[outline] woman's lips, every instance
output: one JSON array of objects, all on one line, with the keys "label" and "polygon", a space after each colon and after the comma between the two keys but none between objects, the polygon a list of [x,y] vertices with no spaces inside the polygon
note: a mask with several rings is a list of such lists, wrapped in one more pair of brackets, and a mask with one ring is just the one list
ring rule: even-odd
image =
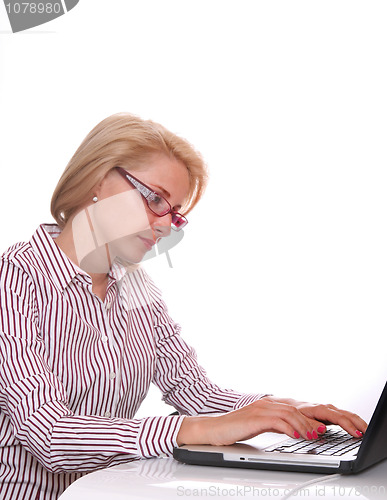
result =
[{"label": "woman's lips", "polygon": [[150,239],[139,236],[140,239],[148,250],[149,250],[154,246],[155,242],[155,241]]}]

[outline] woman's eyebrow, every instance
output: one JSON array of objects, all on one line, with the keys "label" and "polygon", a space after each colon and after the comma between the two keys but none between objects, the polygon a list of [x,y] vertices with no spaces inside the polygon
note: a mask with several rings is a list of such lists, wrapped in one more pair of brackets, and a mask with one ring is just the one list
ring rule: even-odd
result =
[{"label": "woman's eyebrow", "polygon": [[162,192],[165,196],[169,198],[170,197],[170,193],[165,189],[162,187],[158,185],[152,185],[157,189]]}]

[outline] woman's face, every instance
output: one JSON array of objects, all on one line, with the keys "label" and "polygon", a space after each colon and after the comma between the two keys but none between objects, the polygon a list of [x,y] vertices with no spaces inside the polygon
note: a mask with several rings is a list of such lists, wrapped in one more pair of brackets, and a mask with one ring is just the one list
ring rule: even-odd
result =
[{"label": "woman's face", "polygon": [[[134,263],[139,263],[160,237],[169,236],[171,229],[171,214],[162,217],[158,217],[150,211],[140,193],[113,168],[94,191],[99,201],[90,205],[75,217],[73,223],[73,232],[78,261],[82,267],[82,260],[93,252],[100,259],[106,259],[109,268],[115,257]],[[161,154],[152,156],[137,169],[130,172],[139,180],[164,197],[175,211],[179,211],[189,193],[189,176],[188,171],[184,164],[174,158]],[[95,264],[95,272],[99,272],[101,262]],[[89,273],[94,269],[87,269]]]}]

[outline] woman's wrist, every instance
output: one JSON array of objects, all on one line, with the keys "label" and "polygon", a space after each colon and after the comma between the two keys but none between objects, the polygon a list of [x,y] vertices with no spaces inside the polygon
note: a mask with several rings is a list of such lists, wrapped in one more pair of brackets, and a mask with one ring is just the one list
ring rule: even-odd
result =
[{"label": "woman's wrist", "polygon": [[206,444],[210,443],[208,429],[209,431],[209,420],[217,417],[210,417],[200,416],[196,417],[192,416],[188,416],[184,418],[184,419],[180,427],[177,437],[177,442],[178,446],[189,444]]},{"label": "woman's wrist", "polygon": [[290,398],[281,398],[275,397],[272,395],[268,395],[261,398],[262,400],[266,400],[270,401],[274,403],[280,403],[289,405],[294,406],[300,403],[294,399]]}]

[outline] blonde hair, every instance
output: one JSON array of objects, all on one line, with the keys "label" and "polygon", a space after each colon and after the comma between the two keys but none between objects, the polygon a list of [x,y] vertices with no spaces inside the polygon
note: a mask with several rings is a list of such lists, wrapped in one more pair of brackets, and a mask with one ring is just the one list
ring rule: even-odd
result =
[{"label": "blonde hair", "polygon": [[117,113],[103,120],[87,135],[71,159],[61,177],[54,191],[51,202],[51,213],[61,229],[74,214],[92,197],[93,189],[113,167],[120,166],[129,170],[134,170],[153,154],[162,153],[174,157],[185,165],[189,173],[190,187],[188,196],[181,211],[186,214],[195,206],[203,194],[207,181],[207,170],[202,157],[188,141],[174,134],[161,125],[150,120],[144,120],[134,115],[127,113]]}]

